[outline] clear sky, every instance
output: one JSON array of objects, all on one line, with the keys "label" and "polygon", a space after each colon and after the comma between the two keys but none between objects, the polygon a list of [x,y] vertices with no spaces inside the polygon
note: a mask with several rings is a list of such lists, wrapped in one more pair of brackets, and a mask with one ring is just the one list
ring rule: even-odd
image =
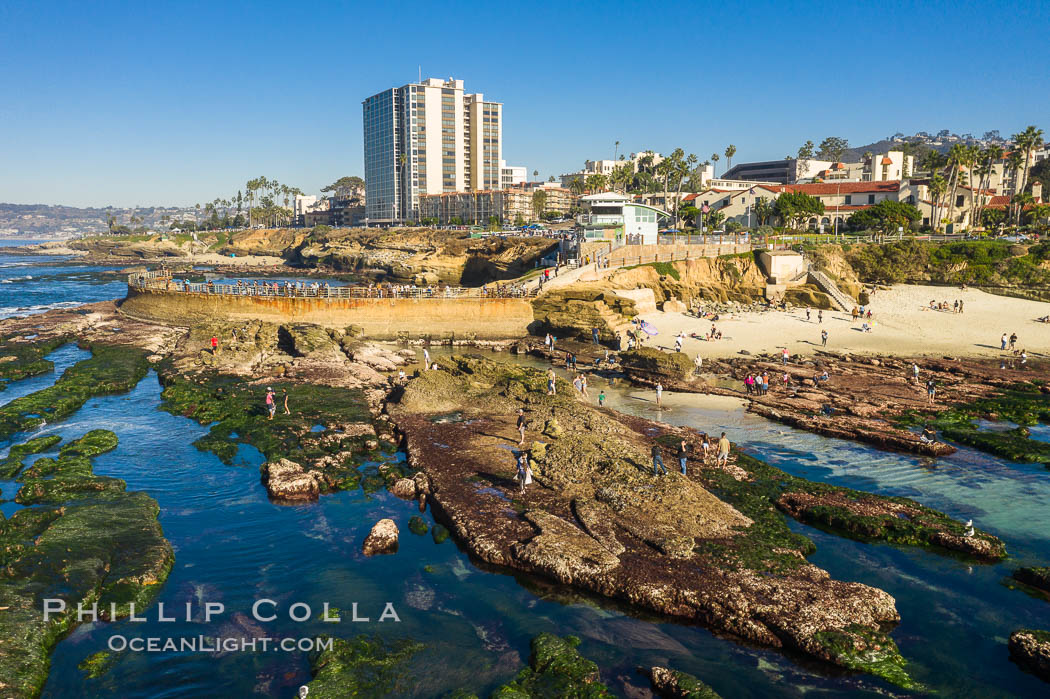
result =
[{"label": "clear sky", "polygon": [[112,2],[0,0],[0,202],[81,205],[188,205],[234,194],[248,178],[264,175],[312,192],[343,175],[362,175],[361,100],[373,93],[426,76],[463,78],[468,90],[505,103],[504,150],[507,160],[547,176],[578,169],[585,158],[612,158],[617,139],[621,152],[682,147],[704,159],[734,143],[737,162],[785,157],[806,140],[837,134],[860,146],[899,131],[1014,132],[1033,122],[1050,132],[1050,75],[1046,59],[1050,2],[950,2],[542,3],[466,2]]}]

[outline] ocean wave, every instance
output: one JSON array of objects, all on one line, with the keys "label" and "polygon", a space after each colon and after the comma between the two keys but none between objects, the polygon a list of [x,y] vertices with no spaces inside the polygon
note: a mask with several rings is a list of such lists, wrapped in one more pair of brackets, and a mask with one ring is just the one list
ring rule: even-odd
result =
[{"label": "ocean wave", "polygon": [[69,301],[62,301],[49,304],[45,304],[26,306],[20,306],[0,307],[0,319],[8,318],[21,317],[42,313],[50,310],[66,308],[73,308],[83,305],[83,302]]},{"label": "ocean wave", "polygon": [[29,281],[34,278],[30,275],[25,275],[27,276],[0,280],[0,283],[6,284],[15,282],[24,281]]}]

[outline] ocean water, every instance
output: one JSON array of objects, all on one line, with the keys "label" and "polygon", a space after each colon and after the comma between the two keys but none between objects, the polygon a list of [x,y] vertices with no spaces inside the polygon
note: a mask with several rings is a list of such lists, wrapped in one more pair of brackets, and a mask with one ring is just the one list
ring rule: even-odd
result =
[{"label": "ocean water", "polygon": [[[114,430],[121,441],[116,450],[95,459],[97,473],[124,478],[130,490],[146,490],[160,505],[160,521],[177,554],[172,573],[157,599],[176,621],[159,621],[157,603],[145,613],[146,621],[83,625],[56,646],[44,697],[292,696],[310,677],[306,652],[122,652],[104,677],[90,680],[75,666],[86,657],[124,638],[238,637],[256,628],[273,638],[308,639],[325,633],[348,637],[361,633],[418,639],[427,646],[414,660],[398,695],[430,698],[464,686],[482,696],[513,676],[527,660],[529,638],[543,631],[580,636],[582,653],[599,663],[604,681],[620,696],[648,686],[635,668],[662,663],[699,675],[725,697],[882,696],[901,693],[880,680],[720,638],[703,628],[642,615],[535,578],[476,565],[450,540],[443,543],[408,532],[408,519],[416,514],[432,525],[430,514],[383,491],[370,495],[359,490],[322,497],[318,503],[292,506],[270,504],[259,478],[260,453],[243,446],[232,467],[191,445],[207,428],[157,410],[161,388],[152,372],[129,394],[91,399],[77,414],[34,433],[76,437],[95,427]],[[656,410],[651,392],[595,381],[591,394],[605,388],[611,408],[728,435],[752,454],[796,475],[881,493],[909,496],[996,533],[1005,540],[1013,558],[999,565],[979,565],[921,550],[857,543],[793,523],[818,545],[811,560],[838,578],[879,586],[895,596],[903,622],[892,632],[915,677],[942,696],[1046,696],[1047,686],[1009,662],[1005,638],[1018,626],[1050,627],[1050,604],[1001,585],[1015,566],[1050,562],[1050,474],[1040,465],[1011,464],[964,448],[951,457],[930,461],[801,432],[749,415],[727,400],[664,393],[665,410]],[[98,300],[87,280],[47,282],[30,267],[24,290],[66,302]],[[396,555],[363,558],[361,544],[375,520],[391,516],[401,529],[401,546]],[[0,400],[47,386],[58,373],[11,384]],[[268,622],[244,622],[256,600],[271,599],[278,618]],[[69,345],[52,353],[57,372],[83,356]],[[309,604],[315,617],[303,623],[289,619],[293,603]],[[319,619],[325,601],[344,618],[337,624]],[[226,611],[205,622],[202,604],[220,602]],[[377,621],[389,601],[401,620]],[[0,482],[2,497],[13,498],[15,484]],[[367,622],[350,621],[353,603]],[[22,436],[0,443],[0,456]],[[512,460],[510,451],[500,450],[492,458]],[[92,271],[64,269],[66,274],[91,276]],[[7,515],[19,506],[5,502],[0,508]]]}]

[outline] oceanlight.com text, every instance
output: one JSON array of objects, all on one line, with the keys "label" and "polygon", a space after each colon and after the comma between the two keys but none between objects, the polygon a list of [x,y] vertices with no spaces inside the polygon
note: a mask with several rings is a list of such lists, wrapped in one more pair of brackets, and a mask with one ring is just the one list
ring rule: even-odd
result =
[{"label": "oceanlight.com text", "polygon": [[199,636],[175,637],[135,637],[131,638],[121,635],[114,635],[109,638],[107,645],[109,650],[115,652],[131,651],[136,652],[185,652],[208,653],[253,652],[304,652],[332,650],[332,637],[275,638],[267,637],[258,638]]}]

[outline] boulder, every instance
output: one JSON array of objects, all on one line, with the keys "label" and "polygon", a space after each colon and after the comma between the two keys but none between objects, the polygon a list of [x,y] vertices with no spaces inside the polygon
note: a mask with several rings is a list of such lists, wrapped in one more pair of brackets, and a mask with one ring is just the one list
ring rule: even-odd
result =
[{"label": "boulder", "polygon": [[659,666],[650,668],[649,676],[654,693],[658,696],[673,699],[719,699],[720,695],[704,683],[695,677],[686,673]]},{"label": "boulder", "polygon": [[1020,629],[1011,634],[1008,643],[1011,658],[1020,666],[1046,681],[1050,682],[1050,632],[1043,630]]},{"label": "boulder", "polygon": [[363,544],[363,553],[367,556],[397,552],[399,531],[395,521],[387,518],[379,521],[375,524]]},{"label": "boulder", "polygon": [[301,465],[283,458],[276,461],[265,463],[262,468],[265,484],[271,498],[279,500],[317,500],[320,489],[316,476],[304,470]]},{"label": "boulder", "polygon": [[662,306],[662,310],[667,313],[684,313],[688,310],[686,306],[681,300],[671,298],[663,302]]},{"label": "boulder", "polygon": [[408,500],[415,499],[417,492],[417,486],[414,480],[407,478],[400,478],[390,488],[390,492],[400,498]]}]

